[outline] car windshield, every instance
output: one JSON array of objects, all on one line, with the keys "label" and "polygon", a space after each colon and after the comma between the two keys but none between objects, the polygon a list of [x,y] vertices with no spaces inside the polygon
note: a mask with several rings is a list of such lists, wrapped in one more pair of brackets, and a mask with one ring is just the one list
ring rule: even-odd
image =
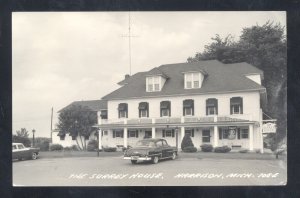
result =
[{"label": "car windshield", "polygon": [[141,147],[155,147],[155,143],[151,141],[147,141],[143,140],[144,141],[138,141],[136,144],[136,146]]}]

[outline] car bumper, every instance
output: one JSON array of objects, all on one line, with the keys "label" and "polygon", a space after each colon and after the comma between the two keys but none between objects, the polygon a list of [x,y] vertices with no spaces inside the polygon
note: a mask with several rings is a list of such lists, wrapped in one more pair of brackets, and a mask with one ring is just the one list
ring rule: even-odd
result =
[{"label": "car bumper", "polygon": [[149,161],[153,159],[150,157],[140,157],[133,156],[129,157],[123,157],[123,159],[128,160],[138,160]]}]

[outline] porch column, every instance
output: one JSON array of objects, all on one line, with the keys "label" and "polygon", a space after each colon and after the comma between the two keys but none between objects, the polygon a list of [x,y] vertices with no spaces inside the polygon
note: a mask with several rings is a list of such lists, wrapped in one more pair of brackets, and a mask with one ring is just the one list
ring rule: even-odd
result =
[{"label": "porch column", "polygon": [[179,144],[181,145],[181,143],[185,133],[185,127],[182,126],[181,129],[181,136]]},{"label": "porch column", "polygon": [[152,127],[152,138],[155,138],[155,129],[156,131],[155,127]]},{"label": "porch column", "polygon": [[254,141],[253,136],[253,125],[249,125],[249,150],[252,151],[253,151],[253,139]]},{"label": "porch column", "polygon": [[100,128],[98,131],[98,148],[99,150],[102,149],[102,131]]},{"label": "porch column", "polygon": [[123,144],[126,149],[127,147],[127,127],[125,127],[124,130],[123,139],[124,143]]},{"label": "porch column", "polygon": [[214,126],[214,133],[213,146],[216,147],[218,146],[218,127],[216,126]]}]

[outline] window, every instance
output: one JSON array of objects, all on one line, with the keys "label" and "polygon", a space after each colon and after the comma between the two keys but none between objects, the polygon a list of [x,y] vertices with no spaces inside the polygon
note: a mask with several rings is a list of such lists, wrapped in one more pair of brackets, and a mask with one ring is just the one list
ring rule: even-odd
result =
[{"label": "window", "polygon": [[22,145],[17,145],[18,149],[24,149],[24,146]]},{"label": "window", "polygon": [[148,138],[152,138],[152,131],[145,131],[145,134],[144,139]]},{"label": "window", "polygon": [[101,110],[101,116],[100,114],[101,119],[107,119],[107,110]]},{"label": "window", "polygon": [[166,140],[162,140],[163,146],[168,146],[168,144]]},{"label": "window", "polygon": [[163,101],[160,103],[161,117],[164,117],[171,116],[171,105],[170,101]]},{"label": "window", "polygon": [[209,99],[207,99],[206,102],[206,115],[217,115],[218,113],[218,103],[217,99],[213,98]]},{"label": "window", "polygon": [[60,140],[65,140],[65,135],[60,135]]},{"label": "window", "polygon": [[159,76],[154,76],[152,77],[148,77],[146,78],[147,90],[148,92],[159,91],[160,91],[161,87],[160,85],[161,77]]},{"label": "window", "polygon": [[187,89],[196,88],[200,88],[200,73],[186,73],[185,76],[185,88]]},{"label": "window", "polygon": [[149,106],[147,102],[142,102],[140,103],[139,104],[139,117],[149,117],[149,112],[148,114],[149,108]]},{"label": "window", "polygon": [[104,131],[104,135],[107,136],[108,135],[108,131]]},{"label": "window", "polygon": [[194,115],[194,101],[190,99],[188,100],[184,100],[183,103],[183,115],[185,116],[189,116]]},{"label": "window", "polygon": [[17,147],[18,146],[14,145],[12,147],[13,150],[17,149]]},{"label": "window", "polygon": [[118,138],[116,137],[120,138],[123,138],[123,130],[113,130],[113,138]]},{"label": "window", "polygon": [[128,133],[128,137],[131,138],[138,138],[138,130],[129,130]]},{"label": "window", "polygon": [[233,114],[243,114],[243,99],[240,97],[234,97],[230,99],[230,113]]},{"label": "window", "polygon": [[185,131],[185,135],[187,135],[187,133],[190,137],[194,137],[194,129],[186,129]]},{"label": "window", "polygon": [[210,136],[211,138],[210,134],[210,130],[203,130],[202,133],[202,142],[205,143],[209,143],[210,141]]},{"label": "window", "polygon": [[163,146],[162,141],[157,141],[159,142],[156,142],[157,147],[162,147]]},{"label": "window", "polygon": [[248,129],[242,129],[241,132],[241,138],[244,139],[248,139],[249,135]]},{"label": "window", "polygon": [[120,103],[118,107],[119,114],[119,118],[127,118],[128,116],[128,107],[127,103]]},{"label": "window", "polygon": [[165,137],[175,137],[174,129],[166,129],[168,130],[163,130],[162,132],[162,136]]}]

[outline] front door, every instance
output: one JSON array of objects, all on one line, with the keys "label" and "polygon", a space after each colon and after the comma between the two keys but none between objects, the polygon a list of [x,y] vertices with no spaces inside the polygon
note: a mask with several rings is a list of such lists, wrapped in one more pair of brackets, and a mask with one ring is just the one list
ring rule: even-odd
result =
[{"label": "front door", "polygon": [[210,143],[211,142],[210,139],[211,139],[210,130],[203,130],[202,133],[202,143]]}]

